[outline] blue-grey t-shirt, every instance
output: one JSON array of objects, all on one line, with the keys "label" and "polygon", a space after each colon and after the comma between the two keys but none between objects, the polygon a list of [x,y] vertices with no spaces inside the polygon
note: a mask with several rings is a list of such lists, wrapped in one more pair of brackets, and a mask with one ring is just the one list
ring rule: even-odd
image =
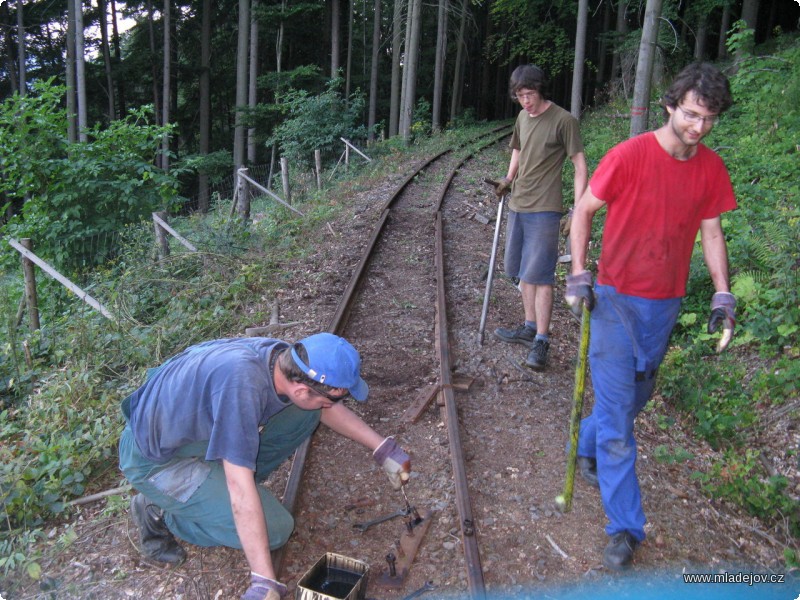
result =
[{"label": "blue-grey t-shirt", "polygon": [[147,459],[160,463],[168,461],[180,447],[198,441],[209,441],[205,460],[223,460],[254,470],[259,447],[259,426],[292,403],[289,399],[276,393],[269,361],[273,350],[288,347],[285,342],[269,338],[233,338],[205,342],[188,348],[165,363],[138,389],[130,397],[130,425],[139,450]]}]

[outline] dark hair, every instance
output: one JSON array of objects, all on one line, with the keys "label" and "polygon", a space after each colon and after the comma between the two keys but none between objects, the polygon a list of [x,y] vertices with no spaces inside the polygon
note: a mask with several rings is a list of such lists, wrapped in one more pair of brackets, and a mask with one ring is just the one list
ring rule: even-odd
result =
[{"label": "dark hair", "polygon": [[[307,376],[300,368],[295,361],[291,352],[292,346],[282,350],[277,360],[278,367],[284,376],[290,381],[306,385],[324,392],[329,392],[339,389],[316,381]],[[292,345],[301,361],[308,365],[308,354],[303,344],[298,342]]]},{"label": "dark hair", "polygon": [[665,117],[668,117],[667,107],[675,109],[688,93],[693,92],[701,103],[710,111],[716,114],[720,114],[727,110],[733,102],[728,79],[714,66],[709,63],[695,62],[685,67],[674,79],[668,90],[664,94],[662,101]]},{"label": "dark hair", "polygon": [[509,93],[512,100],[516,100],[516,94],[519,89],[529,89],[534,90],[540,94],[545,100],[549,99],[549,94],[548,89],[549,83],[543,70],[537,66],[528,64],[529,65],[521,65],[515,68],[510,77],[509,89]]}]

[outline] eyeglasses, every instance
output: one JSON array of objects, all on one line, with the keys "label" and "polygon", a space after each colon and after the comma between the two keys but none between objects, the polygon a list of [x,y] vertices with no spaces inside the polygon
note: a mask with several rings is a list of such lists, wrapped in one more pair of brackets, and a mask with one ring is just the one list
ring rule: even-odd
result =
[{"label": "eyeglasses", "polygon": [[700,123],[714,125],[719,122],[719,115],[703,116],[693,112],[687,111],[680,106],[676,106],[683,114],[685,120],[691,123],[695,124]]},{"label": "eyeglasses", "polygon": [[348,390],[343,394],[337,396],[329,393],[311,384],[308,381],[302,382],[309,387],[312,391],[318,395],[323,397],[333,402],[338,402],[350,396],[350,392]]},{"label": "eyeglasses", "polygon": [[516,93],[515,96],[518,101],[522,102],[527,100],[531,100],[535,98],[537,94],[537,92],[531,92],[527,93]]}]

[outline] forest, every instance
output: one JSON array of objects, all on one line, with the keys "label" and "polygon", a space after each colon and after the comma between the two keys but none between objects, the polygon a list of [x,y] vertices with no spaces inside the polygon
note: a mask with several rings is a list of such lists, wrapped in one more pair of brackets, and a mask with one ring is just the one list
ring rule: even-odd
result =
[{"label": "forest", "polygon": [[[0,345],[0,574],[38,578],[45,523],[66,513],[69,500],[115,483],[114,454],[119,427],[116,403],[145,370],[187,343],[241,329],[245,323],[269,320],[268,306],[249,307],[250,298],[271,294],[292,275],[280,271],[280,257],[312,252],[305,237],[338,209],[333,192],[313,189],[314,153],[321,150],[321,168],[339,198],[346,196],[350,177],[380,178],[381,162],[433,151],[490,122],[510,120],[518,110],[506,90],[509,72],[520,63],[537,63],[551,75],[553,100],[580,118],[591,169],[614,142],[658,125],[658,98],[672,75],[692,60],[713,60],[730,75],[736,104],[715,129],[711,142],[728,164],[740,206],[725,223],[733,269],[733,290],[742,306],[733,351],[713,367],[707,360],[710,336],[702,331],[709,286],[701,262],[693,263],[687,297],[660,383],[661,393],[681,408],[693,432],[725,456],[696,477],[709,496],[733,502],[758,519],[783,548],[787,569],[800,567],[800,519],[797,445],[769,442],[774,425],[797,421],[800,342],[797,158],[800,152],[800,4],[794,0],[652,0],[633,2],[547,0],[308,2],[249,0],[210,2],[18,1],[0,5],[0,246]],[[26,320],[19,255],[5,241],[32,238],[37,252],[115,310],[122,324],[112,327],[53,281],[40,277],[41,329]],[[268,202],[253,205],[254,225],[238,222],[229,209],[237,170],[247,166],[267,188],[280,186],[280,160],[286,158],[306,221]],[[214,254],[225,268],[207,271],[200,265],[153,261],[151,213],[166,211],[177,230]],[[377,159],[374,164],[334,171],[343,148],[340,138],[347,138]],[[108,511],[125,510],[121,500]]]},{"label": "forest", "polygon": [[[420,133],[439,130],[460,120],[504,119],[515,113],[505,87],[510,70],[527,61],[541,66],[550,75],[554,101],[577,114],[612,97],[632,97],[642,35],[658,50],[648,59],[655,84],[692,59],[726,59],[728,34],[738,21],[754,32],[754,43],[762,43],[781,31],[796,31],[800,7],[790,0],[652,0],[648,2],[543,0],[497,0],[424,3],[420,0],[273,2],[261,0],[175,2],[73,1],[3,1],[1,11],[0,99],[24,94],[43,82],[63,87],[59,101],[68,111],[66,143],[85,140],[136,114],[139,123],[165,127],[157,166],[164,171],[177,170],[180,194],[193,208],[209,209],[209,184],[244,165],[273,164],[283,154],[296,164],[311,164],[315,148],[328,160],[335,160],[334,143],[340,135],[366,140],[399,136],[407,143]],[[7,216],[16,212],[29,189],[0,189],[9,205]],[[316,98],[312,125],[292,118],[311,97]]]}]

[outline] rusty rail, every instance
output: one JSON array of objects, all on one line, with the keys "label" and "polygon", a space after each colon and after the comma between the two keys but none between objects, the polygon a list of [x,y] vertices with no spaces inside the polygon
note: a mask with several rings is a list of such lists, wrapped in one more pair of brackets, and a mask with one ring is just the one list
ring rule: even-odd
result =
[{"label": "rusty rail", "polygon": [[[459,167],[473,155],[474,151],[461,159],[445,182],[436,204],[438,289],[436,310],[437,318],[436,327],[439,332],[436,343],[440,358],[441,382],[445,396],[445,405],[448,412],[447,424],[456,486],[456,500],[461,520],[465,557],[467,561],[468,581],[472,597],[480,599],[485,598],[485,591],[479,553],[472,518],[463,457],[458,430],[458,422],[449,375],[449,348],[444,297],[443,244],[441,233],[441,205],[446,192]],[[449,148],[427,159],[402,181],[385,203],[382,212],[359,262],[326,330],[340,335],[347,325],[351,309],[371,257],[390,214],[391,207],[410,182],[430,164],[454,150]],[[301,478],[312,440],[308,438],[295,452],[283,496],[282,504],[290,513],[294,513]],[[272,552],[272,559],[276,576],[280,577],[286,552],[286,545]],[[483,149],[508,135],[507,131],[501,135],[494,137],[478,149]],[[507,124],[488,131],[487,136],[509,128]]]}]

